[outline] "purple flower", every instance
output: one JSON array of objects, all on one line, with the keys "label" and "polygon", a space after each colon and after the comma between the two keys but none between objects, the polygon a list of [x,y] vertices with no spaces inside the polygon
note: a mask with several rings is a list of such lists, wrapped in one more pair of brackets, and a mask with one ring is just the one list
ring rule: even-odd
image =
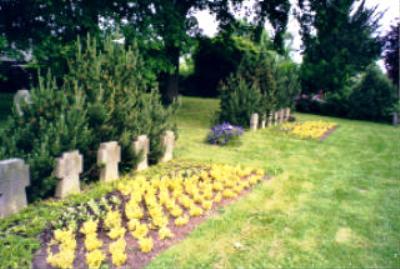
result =
[{"label": "purple flower", "polygon": [[211,128],[211,132],[208,134],[207,141],[212,144],[215,144],[224,145],[231,141],[232,140],[236,139],[243,134],[244,131],[242,127],[232,125],[229,123],[225,122],[223,123],[215,126]]}]

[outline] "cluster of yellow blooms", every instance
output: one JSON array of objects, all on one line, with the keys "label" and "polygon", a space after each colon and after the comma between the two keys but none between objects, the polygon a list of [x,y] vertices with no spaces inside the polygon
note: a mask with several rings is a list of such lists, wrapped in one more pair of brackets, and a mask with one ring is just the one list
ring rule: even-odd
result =
[{"label": "cluster of yellow blooms", "polygon": [[109,238],[116,241],[112,242],[109,247],[109,250],[111,254],[112,262],[115,266],[121,266],[126,262],[127,256],[125,251],[126,247],[125,237],[126,229],[122,225],[122,220],[121,215],[119,211],[109,208],[104,219],[104,226],[109,230],[108,235]]},{"label": "cluster of yellow blooms", "polygon": [[103,242],[97,238],[98,221],[92,220],[90,219],[82,224],[82,228],[80,229],[81,233],[85,235],[85,240],[84,242],[86,251],[87,251],[86,257],[86,261],[89,268],[94,269],[100,268],[101,265],[105,258],[105,256],[101,250]]},{"label": "cluster of yellow blooms", "polygon": [[[49,243],[48,248],[48,253],[47,262],[52,266],[56,268],[66,269],[73,268],[73,264],[75,256],[75,250],[77,245],[75,237],[74,228],[69,227],[65,229],[58,229],[54,231],[54,236],[53,240]],[[59,250],[56,254],[52,254],[51,247],[58,244]]]},{"label": "cluster of yellow blooms", "polygon": [[337,126],[335,123],[320,121],[304,121],[306,122],[298,123],[286,123],[282,125],[281,129],[286,131],[301,138],[305,138],[318,139],[322,137],[326,132]]},{"label": "cluster of yellow blooms", "polygon": [[[154,246],[153,238],[150,231],[157,231],[159,241],[174,237],[174,233],[170,230],[171,225],[177,227],[186,225],[192,217],[197,217],[202,215],[213,208],[213,205],[219,203],[223,199],[229,199],[238,196],[243,190],[248,189],[263,179],[264,171],[260,169],[253,169],[223,165],[213,165],[199,170],[181,170],[170,176],[155,177],[149,180],[142,176],[138,176],[132,180],[123,180],[118,184],[117,189],[125,198],[126,203],[121,203],[122,207],[107,207],[104,217],[100,218],[109,238],[114,241],[108,245],[113,265],[120,266],[126,263],[127,258],[125,237],[128,231],[131,236],[137,240],[140,250],[144,253],[151,252]],[[89,220],[82,224],[80,232],[85,235],[86,262],[89,268],[99,268],[105,257],[100,248],[104,244],[96,236],[99,221]],[[70,250],[69,261],[61,261],[54,255],[48,257],[48,263],[57,268],[70,268],[74,259],[74,251],[76,247],[76,241],[72,247],[62,247],[65,251],[61,256],[65,257],[66,250]],[[71,230],[70,235],[62,238],[75,238]],[[126,217],[126,229],[122,221]],[[66,245],[70,246],[72,242],[68,241]],[[124,208],[120,213],[119,208]]]}]

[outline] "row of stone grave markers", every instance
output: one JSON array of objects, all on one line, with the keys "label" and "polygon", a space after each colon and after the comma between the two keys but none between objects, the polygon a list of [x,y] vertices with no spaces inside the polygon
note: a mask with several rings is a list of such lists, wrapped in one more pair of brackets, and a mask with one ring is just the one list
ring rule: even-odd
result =
[{"label": "row of stone grave markers", "polygon": [[[25,188],[29,186],[30,180],[29,166],[21,159],[14,158],[6,160],[0,161],[0,218],[16,213],[27,206],[27,200]],[[54,174],[59,180],[56,187],[55,197],[59,198],[63,198],[70,194],[76,193],[80,193],[80,180],[79,176],[83,171],[83,157],[78,150],[63,153],[57,160]],[[118,165],[121,160],[121,148],[116,141],[101,143],[97,155],[97,161],[100,171],[100,181],[108,182],[119,179],[119,172]],[[147,135],[141,135],[132,143],[132,147],[136,154],[142,155],[141,161],[137,164],[136,171],[145,170],[148,166],[148,155],[150,147],[150,142]],[[162,139],[162,142],[165,152],[160,161],[167,162],[173,158],[173,152],[175,144],[175,134],[171,131],[166,131]]]},{"label": "row of stone grave markers", "polygon": [[289,120],[291,113],[291,109],[289,108],[285,108],[277,111],[274,111],[268,115],[268,118],[265,114],[262,118],[260,122],[258,113],[257,113],[252,114],[250,121],[250,130],[255,131],[260,128],[261,129],[263,129],[267,127],[275,126]]}]

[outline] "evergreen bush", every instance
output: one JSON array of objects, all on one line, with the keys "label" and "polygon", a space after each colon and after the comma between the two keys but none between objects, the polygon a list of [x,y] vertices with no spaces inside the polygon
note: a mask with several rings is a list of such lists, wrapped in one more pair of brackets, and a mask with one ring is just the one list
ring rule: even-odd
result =
[{"label": "evergreen bush", "polygon": [[246,128],[249,127],[249,122],[250,118],[253,113],[261,113],[263,97],[259,89],[255,84],[251,84],[244,79],[240,74],[234,74],[229,76],[227,80],[220,85],[220,109],[218,112],[218,122],[228,122],[234,125],[242,126]]},{"label": "evergreen bush", "polygon": [[[24,159],[30,165],[31,183],[27,190],[28,198],[31,202],[41,197],[46,197],[53,194],[57,179],[52,176],[52,172],[55,166],[55,158],[59,156],[62,152],[74,149],[78,149],[82,152],[88,152],[92,140],[94,136],[93,132],[89,128],[87,115],[84,105],[85,100],[80,88],[75,84],[72,89],[65,86],[59,88],[49,72],[46,77],[39,76],[39,81],[38,86],[31,89],[31,104],[22,104],[21,109],[23,114],[19,115],[14,107],[12,114],[8,119],[0,135],[0,159],[12,158],[15,157]],[[66,95],[65,92],[73,92],[73,95]]]},{"label": "evergreen bush", "polygon": [[362,79],[354,88],[350,96],[348,102],[350,105],[348,115],[352,118],[377,121],[386,121],[390,119],[390,114],[396,100],[395,88],[387,77],[379,70],[377,66],[370,66],[367,70]]},{"label": "evergreen bush", "polygon": [[135,47],[126,47],[113,43],[109,36],[99,42],[89,36],[84,43],[77,39],[75,57],[67,59],[68,71],[62,81],[57,84],[50,73],[44,78],[39,76],[39,85],[31,90],[32,103],[23,105],[23,115],[21,116],[14,110],[8,121],[7,126],[0,135],[0,159],[16,157],[22,158],[30,165],[31,177],[31,185],[28,190],[28,196],[31,201],[47,197],[53,194],[56,182],[52,175],[55,165],[55,159],[65,151],[79,149],[84,157],[84,173],[80,176],[86,180],[97,179],[98,169],[96,162],[97,151],[100,143],[114,140],[121,144],[122,152],[122,161],[120,167],[125,171],[133,168],[142,156],[133,152],[132,142],[138,135],[147,134],[151,143],[149,156],[150,162],[157,163],[163,152],[161,137],[167,129],[177,131],[172,119],[176,106],[165,108],[161,103],[160,96],[154,87],[155,83],[142,77],[144,70],[143,62]]}]

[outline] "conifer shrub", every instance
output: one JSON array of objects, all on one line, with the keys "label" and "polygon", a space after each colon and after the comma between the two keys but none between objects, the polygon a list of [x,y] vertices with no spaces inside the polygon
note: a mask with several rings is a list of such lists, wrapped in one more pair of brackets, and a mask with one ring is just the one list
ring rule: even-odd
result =
[{"label": "conifer shrub", "polygon": [[252,114],[262,112],[262,105],[263,97],[260,91],[259,87],[246,81],[240,74],[234,74],[229,76],[227,80],[220,85],[220,109],[217,117],[219,122],[229,122],[229,123],[247,128],[249,127],[249,120]]},{"label": "conifer shrub", "polygon": [[[52,174],[55,164],[55,158],[59,156],[62,152],[74,149],[78,149],[82,152],[88,152],[94,135],[88,124],[87,112],[84,107],[84,96],[76,84],[71,89],[66,86],[59,88],[49,72],[45,77],[39,76],[39,81],[38,86],[31,89],[31,103],[27,104],[23,103],[21,107],[23,114],[19,115],[14,108],[12,114],[8,119],[0,135],[0,159],[13,158],[15,157],[24,159],[30,166],[31,183],[27,190],[28,198],[31,202],[41,197],[46,197],[53,194],[57,179]],[[74,95],[66,95],[65,92],[74,92]]]},{"label": "conifer shrub", "polygon": [[258,54],[248,54],[242,61],[236,74],[230,77],[220,85],[220,95],[221,105],[218,115],[219,122],[228,122],[245,127],[249,127],[250,116],[254,113],[259,113],[260,117],[265,117],[271,112],[278,109],[289,107],[293,107],[294,100],[299,91],[298,67],[289,60],[277,55],[273,52],[269,51],[263,51]]},{"label": "conifer shrub", "polygon": [[161,138],[167,129],[176,130],[175,124],[171,121],[176,106],[163,107],[159,93],[154,87],[155,82],[145,79],[141,76],[145,68],[136,48],[123,46],[113,43],[111,38],[107,37],[99,42],[88,35],[84,43],[78,39],[74,57],[67,59],[68,71],[61,82],[57,84],[50,73],[45,77],[39,76],[39,85],[31,90],[32,102],[22,106],[23,115],[20,115],[14,110],[0,136],[0,159],[17,157],[23,159],[30,165],[31,177],[31,185],[28,190],[28,196],[31,201],[53,195],[56,183],[56,179],[52,175],[55,165],[55,159],[66,151],[78,149],[84,157],[84,171],[80,177],[86,181],[96,180],[99,170],[96,164],[97,151],[100,143],[115,140],[121,145],[122,153],[120,168],[124,171],[132,169],[143,156],[133,153],[132,142],[138,135],[147,134],[151,142],[149,157],[151,163],[157,163],[163,152]]}]

